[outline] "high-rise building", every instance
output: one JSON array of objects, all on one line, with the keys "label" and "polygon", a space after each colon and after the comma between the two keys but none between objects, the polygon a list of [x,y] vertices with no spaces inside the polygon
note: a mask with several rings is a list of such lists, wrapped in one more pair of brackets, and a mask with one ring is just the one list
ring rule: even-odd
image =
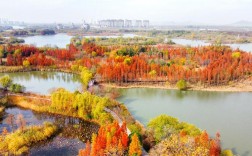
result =
[{"label": "high-rise building", "polygon": [[143,27],[148,28],[149,26],[149,20],[143,20],[143,26],[142,24]]},{"label": "high-rise building", "polygon": [[125,24],[124,27],[128,28],[132,27],[132,20],[125,20]]},{"label": "high-rise building", "polygon": [[142,20],[135,20],[133,26],[136,28],[141,28],[142,26]]},{"label": "high-rise building", "polygon": [[103,28],[133,28],[131,27],[138,28],[145,27],[145,28],[149,27],[149,20],[133,20],[135,21],[129,20],[124,20],[120,19],[118,20],[114,19],[110,19],[108,20],[102,20],[98,21],[98,25]]}]

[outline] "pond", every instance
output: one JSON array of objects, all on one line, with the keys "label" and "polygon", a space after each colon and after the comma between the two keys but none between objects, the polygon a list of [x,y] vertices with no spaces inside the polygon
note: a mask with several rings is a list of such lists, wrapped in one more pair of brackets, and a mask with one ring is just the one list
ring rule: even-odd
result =
[{"label": "pond", "polygon": [[122,95],[118,100],[124,103],[135,118],[145,125],[146,125],[150,119],[162,114],[166,114],[177,118],[181,121],[191,123],[203,130],[207,130],[211,136],[215,136],[216,131],[221,133],[222,147],[232,149],[234,152],[244,156],[252,155],[252,137],[251,133],[252,129],[252,92],[217,92],[195,91],[188,91],[168,90],[158,89],[136,88],[134,89],[121,89]]},{"label": "pond", "polygon": [[73,37],[66,34],[57,34],[55,35],[40,35],[25,37],[21,38],[25,40],[25,44],[30,44],[34,45],[38,47],[49,46],[55,47],[56,46],[60,48],[66,48],[66,45],[70,43],[70,39]]},{"label": "pond", "polygon": [[[67,117],[59,115],[54,115],[46,113],[40,113],[29,110],[23,109],[16,107],[12,107],[14,108],[9,108],[5,110],[4,119],[0,121],[0,132],[5,126],[11,132],[11,125],[7,124],[8,114],[13,114],[16,119],[18,114],[22,114],[26,122],[26,126],[33,125],[40,125],[47,121],[52,122],[60,128],[59,134],[49,140],[41,142],[37,144],[30,149],[29,155],[34,156],[46,155],[48,156],[61,155],[70,156],[74,155],[78,155],[78,151],[85,146],[85,142],[91,139],[93,133],[97,133],[99,126],[95,124],[81,120],[81,119],[71,117]],[[18,125],[14,124],[14,129],[16,129]]]},{"label": "pond", "polygon": [[[25,40],[25,44],[30,44],[34,45],[38,47],[49,46],[53,47],[66,48],[66,45],[70,43],[70,41],[73,36],[70,36],[66,34],[60,33],[61,34],[51,35],[40,35],[25,37],[23,37],[21,38]],[[98,37],[103,38],[116,38],[120,37],[131,38],[138,36],[139,35],[131,34],[124,34],[120,36],[111,35],[113,36],[82,36],[88,38],[94,37],[94,38]]]},{"label": "pond", "polygon": [[4,75],[8,75],[12,78],[14,83],[17,83],[22,85],[26,87],[26,91],[31,92],[42,94],[49,94],[51,90],[61,87],[71,91],[80,90],[81,90],[82,87],[80,79],[78,75],[74,74],[59,72],[49,72],[34,71],[30,72],[26,72],[6,73],[0,73],[0,77]]},{"label": "pond", "polygon": [[[202,40],[198,40],[182,39],[173,39],[171,40],[177,44],[183,45],[186,46],[190,46],[194,47],[201,46],[206,46],[211,44],[209,43],[208,43]],[[244,51],[248,52],[252,52],[252,43],[246,43],[242,44],[225,44],[227,45],[234,49],[237,49],[238,48]]]}]

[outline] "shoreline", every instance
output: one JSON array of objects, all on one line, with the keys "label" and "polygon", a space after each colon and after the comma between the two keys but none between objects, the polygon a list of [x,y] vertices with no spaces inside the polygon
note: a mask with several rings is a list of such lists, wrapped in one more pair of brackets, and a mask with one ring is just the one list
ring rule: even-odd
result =
[{"label": "shoreline", "polygon": [[[214,86],[210,86],[206,87],[202,86],[189,85],[187,91],[200,91],[219,92],[252,92],[252,81],[246,83],[250,83],[251,84],[241,83],[237,83],[234,85],[228,85]],[[135,84],[129,83],[121,85],[120,85],[113,83],[100,83],[99,85],[106,87],[115,88],[131,89],[132,88],[148,88],[157,89],[176,90],[180,90],[174,85],[167,85],[149,84]]]}]

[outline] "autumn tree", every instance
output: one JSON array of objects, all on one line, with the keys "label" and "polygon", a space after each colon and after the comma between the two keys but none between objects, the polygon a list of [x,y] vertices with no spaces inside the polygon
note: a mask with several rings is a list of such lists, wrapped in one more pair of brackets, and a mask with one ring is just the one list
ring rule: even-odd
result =
[{"label": "autumn tree", "polygon": [[85,88],[87,88],[90,81],[93,77],[93,73],[85,67],[83,67],[81,71],[81,76],[80,74],[82,82]]},{"label": "autumn tree", "polygon": [[12,83],[12,79],[7,75],[3,76],[0,78],[0,85],[5,89],[3,90],[7,90],[7,89]]},{"label": "autumn tree", "polygon": [[129,153],[128,151],[129,156],[140,156],[142,155],[142,151],[141,147],[140,142],[136,133],[132,136],[132,140],[129,147]]},{"label": "autumn tree", "polygon": [[23,115],[22,114],[18,114],[17,117],[16,122],[18,126],[21,130],[22,132],[24,128],[25,128],[26,124],[26,122]]},{"label": "autumn tree", "polygon": [[[118,126],[120,125],[116,122],[114,122],[114,123],[103,126],[101,126],[97,135],[95,134],[93,134],[90,155],[93,156],[113,155],[115,155],[122,156],[126,154],[128,147],[128,140],[129,142],[128,136],[126,130],[126,123],[123,123],[122,126]],[[86,154],[89,148],[89,146],[84,147],[86,148],[80,150],[79,152],[79,156],[80,155],[85,153]],[[136,149],[137,148],[133,148],[134,147],[136,147],[136,145],[135,145],[132,147],[132,151]],[[135,142],[134,144],[137,144],[136,140]],[[140,145],[139,143],[139,148],[141,149]]]}]

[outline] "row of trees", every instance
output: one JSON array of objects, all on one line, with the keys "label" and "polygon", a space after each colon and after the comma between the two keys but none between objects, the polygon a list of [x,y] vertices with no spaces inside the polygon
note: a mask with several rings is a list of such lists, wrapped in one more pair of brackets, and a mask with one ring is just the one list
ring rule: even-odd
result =
[{"label": "row of trees", "polygon": [[191,83],[198,83],[210,85],[228,84],[229,81],[234,81],[244,79],[251,75],[252,71],[252,54],[237,50],[233,51],[230,47],[222,46],[209,46],[193,48],[179,47],[175,47],[168,45],[144,46],[123,46],[119,45],[107,46],[99,46],[92,42],[86,42],[86,41],[79,45],[75,45],[71,43],[67,49],[39,48],[24,45],[20,46],[4,46],[0,47],[1,54],[0,56],[7,59],[6,65],[22,65],[28,61],[29,65],[38,66],[50,66],[55,64],[59,67],[70,68],[72,65],[83,66],[92,72],[100,81],[121,83],[125,82],[140,81],[167,81],[174,84],[180,80],[184,80]]},{"label": "row of trees", "polygon": [[230,81],[243,79],[252,74],[252,55],[249,53],[237,51],[233,52],[230,48],[224,47],[219,48],[212,46],[208,47],[192,48],[179,48],[159,47],[160,51],[159,53],[148,54],[148,52],[132,56],[118,56],[106,59],[106,62],[102,61],[102,65],[98,66],[97,73],[101,75],[103,81],[117,82],[140,81],[168,81],[171,83],[175,83],[182,79],[192,83],[200,82],[204,84],[215,85],[228,83]]},{"label": "row of trees", "polygon": [[77,92],[72,93],[64,89],[59,89],[57,90],[51,94],[51,101],[52,99],[51,109],[67,112],[71,113],[73,116],[77,116],[84,119],[89,120],[95,120],[102,124],[108,123],[112,121],[113,119],[111,115],[104,110],[105,107],[110,107],[114,105],[113,101],[107,98],[94,95],[88,92],[81,93]]}]

